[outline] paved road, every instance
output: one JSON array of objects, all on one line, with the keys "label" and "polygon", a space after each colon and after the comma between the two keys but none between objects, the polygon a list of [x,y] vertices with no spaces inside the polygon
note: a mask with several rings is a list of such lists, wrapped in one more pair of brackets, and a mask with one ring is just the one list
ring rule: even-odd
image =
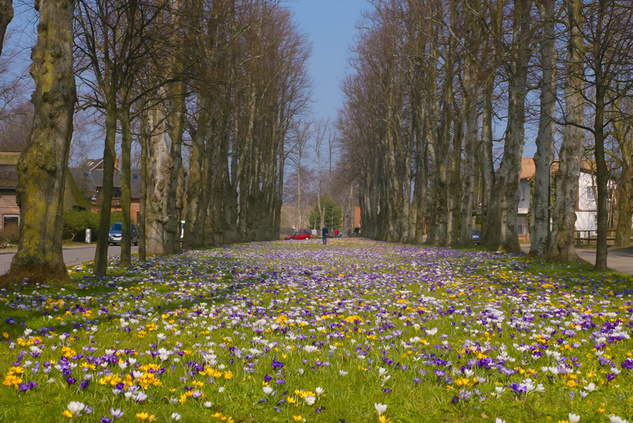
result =
[{"label": "paved road", "polygon": [[[67,266],[73,265],[88,261],[92,261],[95,255],[96,245],[92,244],[85,246],[79,246],[67,247],[63,248],[64,260]],[[9,270],[12,259],[16,251],[15,249],[8,249],[4,250],[0,250],[0,275],[5,273]],[[120,246],[109,246],[108,251],[109,256],[120,254]],[[138,247],[132,246],[132,252],[138,251]]]},{"label": "paved road", "polygon": [[[619,271],[623,273],[633,274],[633,250],[629,249],[608,249],[607,266],[612,269]],[[591,249],[577,249],[576,251],[579,257],[595,265],[595,250]]]},{"label": "paved road", "polygon": [[[609,249],[608,251],[607,262],[607,266],[611,269],[624,273],[633,274],[633,249]],[[584,260],[592,264],[595,264],[595,249],[581,248],[575,250],[577,255]],[[528,244],[521,244],[521,249],[527,253],[530,247]]]}]

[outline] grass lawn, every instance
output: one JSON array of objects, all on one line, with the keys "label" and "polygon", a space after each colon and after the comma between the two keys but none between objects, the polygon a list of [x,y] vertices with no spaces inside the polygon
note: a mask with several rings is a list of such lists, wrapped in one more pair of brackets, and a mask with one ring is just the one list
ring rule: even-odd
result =
[{"label": "grass lawn", "polygon": [[158,258],[104,279],[92,277],[89,269],[78,265],[70,271],[77,285],[65,288],[20,286],[0,292],[0,422],[147,422],[151,421],[214,422],[548,422],[608,422],[633,416],[633,343],[630,338],[633,324],[633,280],[630,275],[592,272],[589,266],[574,263],[546,264],[514,255],[390,244],[356,239],[333,239],[324,247],[319,241],[252,243]]}]

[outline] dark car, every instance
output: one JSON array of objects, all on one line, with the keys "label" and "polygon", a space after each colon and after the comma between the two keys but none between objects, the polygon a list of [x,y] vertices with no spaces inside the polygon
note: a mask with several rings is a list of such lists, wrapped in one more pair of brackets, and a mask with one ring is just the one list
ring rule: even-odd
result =
[{"label": "dark car", "polygon": [[[108,236],[108,242],[114,245],[120,244],[122,239],[122,222],[117,222],[111,225]],[[139,235],[138,229],[134,223],[131,223],[131,241],[134,245],[138,245]]]},{"label": "dark car", "polygon": [[296,240],[300,240],[311,239],[311,234],[310,230],[304,229],[298,231],[291,235],[285,237],[285,240],[289,240],[293,239]]},{"label": "dark car", "polygon": [[472,241],[477,245],[479,245],[481,241],[481,231],[479,230],[472,230]]}]

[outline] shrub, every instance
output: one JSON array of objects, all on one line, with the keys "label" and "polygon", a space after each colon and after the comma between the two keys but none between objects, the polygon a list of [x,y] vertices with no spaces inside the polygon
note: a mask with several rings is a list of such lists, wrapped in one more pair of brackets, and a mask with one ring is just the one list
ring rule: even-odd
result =
[{"label": "shrub", "polygon": [[65,211],[63,215],[63,239],[69,239],[75,241],[76,236],[80,233],[85,231],[88,226],[88,214],[86,211],[78,209],[70,209]]},{"label": "shrub", "polygon": [[17,244],[19,240],[19,227],[13,225],[0,231],[0,244]]}]

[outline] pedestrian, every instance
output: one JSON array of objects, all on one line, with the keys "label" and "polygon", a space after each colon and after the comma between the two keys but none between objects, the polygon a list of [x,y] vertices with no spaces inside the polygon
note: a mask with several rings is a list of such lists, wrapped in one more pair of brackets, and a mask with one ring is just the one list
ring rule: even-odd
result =
[{"label": "pedestrian", "polygon": [[338,238],[339,232],[337,228],[335,228],[334,233],[334,237],[337,238]]},{"label": "pedestrian", "polygon": [[325,225],[322,229],[322,233],[323,245],[327,245],[327,240],[328,232],[329,232],[327,227]]}]

